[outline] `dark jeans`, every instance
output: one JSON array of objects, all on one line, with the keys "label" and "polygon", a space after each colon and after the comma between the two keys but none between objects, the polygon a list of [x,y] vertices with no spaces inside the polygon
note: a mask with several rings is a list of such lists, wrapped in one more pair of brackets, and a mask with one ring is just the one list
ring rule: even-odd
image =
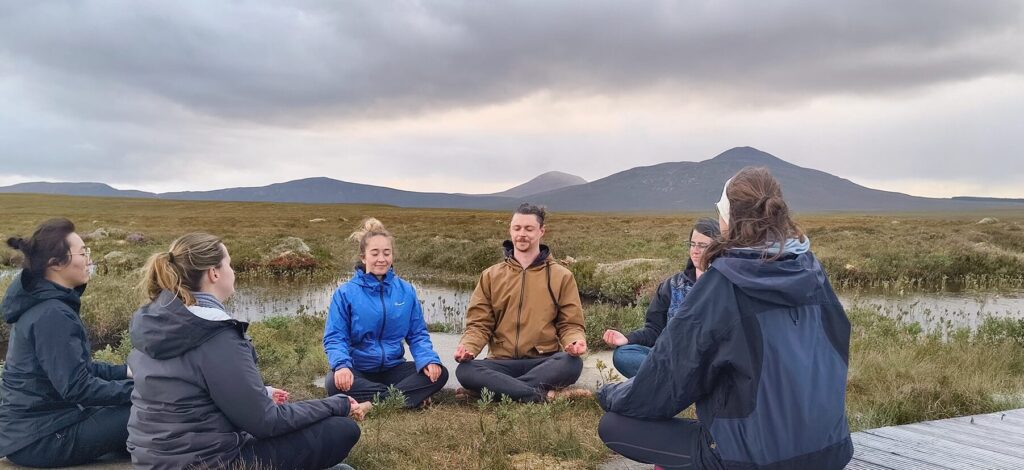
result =
[{"label": "dark jeans", "polygon": [[651,348],[646,346],[632,344],[628,344],[616,348],[613,353],[613,364],[616,370],[626,378],[631,378],[635,376],[645,358],[650,354]]},{"label": "dark jeans", "polygon": [[598,433],[603,442],[612,450],[627,458],[638,462],[657,465],[665,468],[696,469],[724,469],[717,452],[713,448],[713,442],[709,433],[699,421],[679,418],[674,418],[663,420],[646,420],[628,417],[609,412],[602,417],[599,426]]},{"label": "dark jeans", "polygon": [[54,433],[45,436],[8,456],[8,460],[20,466],[49,468],[81,465],[92,461],[108,453],[116,451],[126,452],[126,442],[128,435],[127,426],[131,405],[118,406],[97,407],[95,412],[86,419]]},{"label": "dark jeans", "polygon": [[282,470],[301,469],[324,469],[342,462],[359,439],[361,431],[358,425],[350,418],[334,416],[320,421],[303,429],[276,437],[252,441],[242,447],[239,456],[230,468],[254,468]]},{"label": "dark jeans", "polygon": [[372,401],[378,393],[382,399],[388,396],[387,388],[393,385],[406,396],[406,407],[411,408],[417,407],[426,399],[444,387],[449,377],[447,369],[441,364],[441,374],[436,382],[432,382],[424,373],[417,371],[414,362],[407,361],[389,369],[379,372],[362,372],[352,369],[354,379],[350,390],[346,392],[339,391],[335,385],[333,373],[328,374],[325,380],[325,387],[328,396],[344,393],[360,402]]},{"label": "dark jeans", "polygon": [[466,388],[479,393],[484,387],[499,395],[507,395],[516,401],[525,402],[544,402],[548,390],[564,387],[574,384],[580,377],[583,366],[582,360],[567,353],[561,352],[544,358],[522,359],[493,359],[473,360],[462,363],[455,369],[459,382]]}]

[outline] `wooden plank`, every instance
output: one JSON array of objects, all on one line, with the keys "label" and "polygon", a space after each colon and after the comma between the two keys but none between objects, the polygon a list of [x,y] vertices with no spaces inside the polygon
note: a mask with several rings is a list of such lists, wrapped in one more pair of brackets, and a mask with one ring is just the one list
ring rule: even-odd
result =
[{"label": "wooden plank", "polygon": [[893,470],[892,467],[880,465],[864,461],[859,460],[855,457],[854,459],[849,462],[845,468],[845,470]]},{"label": "wooden plank", "polygon": [[986,462],[976,461],[970,456],[941,452],[941,449],[937,449],[915,443],[908,443],[885,437],[875,435],[866,431],[857,434],[859,439],[854,441],[856,445],[860,445],[890,452],[939,466],[953,469],[990,470],[998,470],[999,468]]},{"label": "wooden plank", "polygon": [[1024,428],[1018,427],[1000,420],[982,415],[973,417],[973,423],[966,419],[960,418],[952,422],[966,426],[978,426],[984,429],[994,432],[1004,434],[1008,437],[1016,439],[1024,439]]},{"label": "wooden plank", "polygon": [[858,433],[852,435],[855,441],[854,448],[854,460],[882,468],[893,470],[950,470],[950,467],[933,464],[905,456],[863,445],[858,444],[859,437]]},{"label": "wooden plank", "polygon": [[[917,423],[909,426],[920,426],[930,428],[934,428],[936,432],[940,432],[957,435],[967,435],[979,439],[990,441],[994,444],[1011,446],[1015,447],[1020,446],[1024,446],[1024,439],[1005,433],[994,430],[984,426],[976,425],[967,425],[942,421],[934,421],[930,422]],[[971,426],[970,428],[964,429],[965,426]]]},{"label": "wooden plank", "polygon": [[1024,458],[1017,457],[978,446],[966,445],[951,439],[916,432],[905,426],[875,429],[867,432],[871,434],[896,440],[906,444],[916,445],[920,450],[930,450],[940,455],[947,454],[962,456],[969,456],[972,461],[981,462],[991,465],[995,468],[1024,468]]}]

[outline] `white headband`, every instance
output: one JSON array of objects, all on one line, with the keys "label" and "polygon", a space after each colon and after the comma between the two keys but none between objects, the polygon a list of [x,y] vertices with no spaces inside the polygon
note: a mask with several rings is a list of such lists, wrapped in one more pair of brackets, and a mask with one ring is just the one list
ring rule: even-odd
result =
[{"label": "white headband", "polygon": [[715,204],[718,210],[719,214],[721,218],[727,225],[731,222],[729,220],[730,208],[730,204],[726,194],[728,186],[731,182],[732,178],[728,179],[723,188],[721,199]]}]

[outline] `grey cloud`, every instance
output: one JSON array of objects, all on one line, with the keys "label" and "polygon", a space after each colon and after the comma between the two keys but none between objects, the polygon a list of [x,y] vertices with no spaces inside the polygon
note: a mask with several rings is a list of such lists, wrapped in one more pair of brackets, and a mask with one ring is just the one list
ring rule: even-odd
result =
[{"label": "grey cloud", "polygon": [[[886,1],[829,2],[613,2],[609,1],[527,2],[138,2],[131,5],[105,2],[52,2],[0,7],[0,50],[20,66],[3,71],[61,86],[65,81],[101,93],[157,98],[198,113],[238,120],[297,125],[315,119],[392,116],[509,100],[542,90],[579,94],[626,93],[657,86],[726,100],[801,99],[825,93],[881,93],[998,73],[1020,73],[1021,5],[1018,1]],[[95,113],[97,108],[66,100],[67,109]]]}]

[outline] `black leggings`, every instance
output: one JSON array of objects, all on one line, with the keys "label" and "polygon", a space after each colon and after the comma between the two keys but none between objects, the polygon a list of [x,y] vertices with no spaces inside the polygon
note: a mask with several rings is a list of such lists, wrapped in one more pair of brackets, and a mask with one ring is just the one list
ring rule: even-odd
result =
[{"label": "black leggings", "polygon": [[625,457],[638,462],[657,465],[669,469],[724,469],[717,452],[711,447],[714,445],[709,433],[699,421],[689,419],[675,418],[663,420],[646,420],[624,416],[609,412],[602,417],[599,426],[598,433],[603,442],[612,450]]},{"label": "black leggings", "polygon": [[417,370],[413,362],[406,361],[392,368],[379,372],[362,372],[352,369],[354,379],[351,388],[345,392],[339,391],[335,385],[333,372],[327,375],[325,382],[325,387],[328,396],[344,393],[360,402],[372,401],[378,393],[381,399],[386,398],[388,394],[388,387],[393,385],[405,395],[407,408],[417,407],[426,399],[444,387],[447,382],[449,375],[447,369],[441,365],[441,374],[436,382],[431,382],[426,375]]},{"label": "black leggings", "polygon": [[251,441],[243,446],[238,457],[230,468],[259,468],[281,470],[304,469],[322,469],[334,466],[344,460],[359,439],[361,431],[358,425],[350,418],[337,416],[324,419],[303,429],[276,437]]},{"label": "black leggings", "polygon": [[114,451],[126,452],[126,441],[128,436],[127,425],[131,406],[118,406],[96,407],[94,413],[84,420],[54,433],[48,434],[29,445],[7,456],[8,460],[18,465],[30,467],[50,468],[82,465]]},{"label": "black leggings", "polygon": [[485,388],[499,395],[507,395],[514,400],[522,402],[541,402],[545,400],[545,394],[549,390],[574,384],[581,375],[583,364],[582,360],[563,352],[546,357],[529,359],[495,359],[473,360],[462,363],[456,369],[457,378],[464,387],[478,392]]}]

